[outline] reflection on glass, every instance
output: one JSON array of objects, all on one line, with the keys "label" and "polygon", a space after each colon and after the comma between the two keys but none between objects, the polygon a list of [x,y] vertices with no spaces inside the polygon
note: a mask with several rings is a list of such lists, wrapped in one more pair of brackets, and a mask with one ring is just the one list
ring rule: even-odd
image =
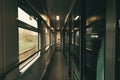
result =
[{"label": "reflection on glass", "polygon": [[75,40],[75,45],[79,46],[80,42],[79,31],[77,31],[76,34],[76,40],[75,38],[76,42]]},{"label": "reflection on glass", "polygon": [[91,28],[87,28],[86,31],[86,37],[85,35],[86,39],[86,64],[87,68],[86,66],[87,71],[86,78],[89,78],[87,79],[85,80],[89,80],[90,77],[90,79],[95,80],[104,80],[104,27],[103,30],[101,30],[96,27],[89,27]]},{"label": "reflection on glass", "polygon": [[[20,61],[24,60],[37,51],[38,51],[38,34],[39,33],[28,30],[20,28],[19,29],[19,61],[22,62]],[[34,56],[31,58],[31,60],[36,57]],[[37,56],[37,55],[36,54],[36,56]],[[29,59],[29,61],[30,61],[30,60]],[[26,61],[26,63],[27,63],[27,62]]]},{"label": "reflection on glass", "polygon": [[91,38],[92,40],[91,36],[92,32],[92,28],[87,28],[86,31],[86,48],[90,50],[91,48],[92,50],[92,41]]}]

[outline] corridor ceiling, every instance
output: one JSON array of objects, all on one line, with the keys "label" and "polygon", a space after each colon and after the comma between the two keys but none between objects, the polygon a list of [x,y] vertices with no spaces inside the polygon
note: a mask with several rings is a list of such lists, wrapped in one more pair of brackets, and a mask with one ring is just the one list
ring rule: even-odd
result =
[{"label": "corridor ceiling", "polygon": [[[72,8],[75,3],[76,0],[27,0],[39,13],[40,14],[44,14],[49,17],[50,21],[50,26],[56,28],[58,28],[59,26],[59,28],[63,26],[64,24],[65,19],[67,15],[69,15],[70,12]],[[56,16],[60,16],[60,20],[58,21],[56,20]]]},{"label": "corridor ceiling", "polygon": [[[81,8],[80,7],[80,0],[79,1],[77,0],[20,0],[18,1],[24,2],[31,6],[33,9],[34,7],[34,11],[36,11],[38,15],[36,16],[41,16],[41,14],[42,14],[48,17],[50,22],[50,27],[53,27],[55,30],[60,29],[64,26],[66,17],[69,15],[73,7],[74,7],[73,14],[74,14],[74,18],[79,15],[80,16],[81,16],[81,12],[79,12]],[[86,16],[87,20],[86,18],[87,22],[86,20],[87,25],[91,24],[93,20],[94,19],[95,19],[94,22],[103,18],[105,18],[105,7],[106,5],[105,0],[87,0],[86,5]],[[60,16],[60,20],[58,21],[56,20],[56,16]],[[75,2],[78,1],[77,3]],[[25,3],[24,5],[26,5]],[[22,4],[21,6],[23,6]]]}]

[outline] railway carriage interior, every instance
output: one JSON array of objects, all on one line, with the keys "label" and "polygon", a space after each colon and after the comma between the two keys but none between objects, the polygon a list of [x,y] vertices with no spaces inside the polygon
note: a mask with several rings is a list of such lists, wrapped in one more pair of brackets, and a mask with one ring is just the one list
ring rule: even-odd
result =
[{"label": "railway carriage interior", "polygon": [[120,0],[39,0],[33,1],[35,0],[0,0],[0,80],[120,80],[120,40]]}]

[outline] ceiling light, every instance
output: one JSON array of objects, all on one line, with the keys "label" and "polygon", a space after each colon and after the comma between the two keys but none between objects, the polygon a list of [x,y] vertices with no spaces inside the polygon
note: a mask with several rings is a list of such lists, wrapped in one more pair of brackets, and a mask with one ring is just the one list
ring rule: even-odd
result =
[{"label": "ceiling light", "polygon": [[91,38],[98,38],[99,37],[97,33],[95,33],[91,35]]},{"label": "ceiling light", "polygon": [[76,16],[74,20],[76,20],[81,16]]},{"label": "ceiling light", "polygon": [[59,20],[61,18],[58,16],[56,16],[56,20]]},{"label": "ceiling light", "polygon": [[60,28],[57,28],[58,31]]}]

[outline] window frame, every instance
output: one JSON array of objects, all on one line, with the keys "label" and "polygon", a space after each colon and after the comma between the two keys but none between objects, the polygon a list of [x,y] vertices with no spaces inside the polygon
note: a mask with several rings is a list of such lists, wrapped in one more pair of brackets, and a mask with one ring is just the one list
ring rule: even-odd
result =
[{"label": "window frame", "polygon": [[[36,53],[34,56],[27,60],[28,62],[26,64],[23,63],[24,65],[20,68],[20,66],[19,66],[19,71],[22,75],[31,66],[32,66],[32,64],[34,64],[38,59],[40,57],[40,54],[41,52],[39,51],[41,49],[41,43],[40,42],[41,42],[41,35],[39,31],[39,24],[38,24],[38,21],[36,20],[37,21],[37,27],[35,27],[28,24],[28,23],[26,23],[20,20],[17,20],[18,22],[17,26],[18,26],[18,29],[21,28],[26,30],[33,31],[33,32],[36,32],[38,34],[38,43],[37,44],[38,44],[38,50],[39,52],[38,53],[36,53],[37,51],[32,54]],[[30,16],[28,13],[21,8],[25,12]],[[32,55],[27,56],[25,59],[27,59],[28,57]],[[31,61],[30,59],[33,58]],[[18,36],[19,36],[19,33],[18,33]],[[36,57],[35,55],[37,55]],[[20,7],[17,7],[20,8]],[[19,41],[19,39],[18,40]],[[19,42],[18,43],[19,44]],[[19,32],[19,31],[18,31]],[[34,58],[33,57],[34,57]],[[22,62],[22,61],[21,62]]]}]

